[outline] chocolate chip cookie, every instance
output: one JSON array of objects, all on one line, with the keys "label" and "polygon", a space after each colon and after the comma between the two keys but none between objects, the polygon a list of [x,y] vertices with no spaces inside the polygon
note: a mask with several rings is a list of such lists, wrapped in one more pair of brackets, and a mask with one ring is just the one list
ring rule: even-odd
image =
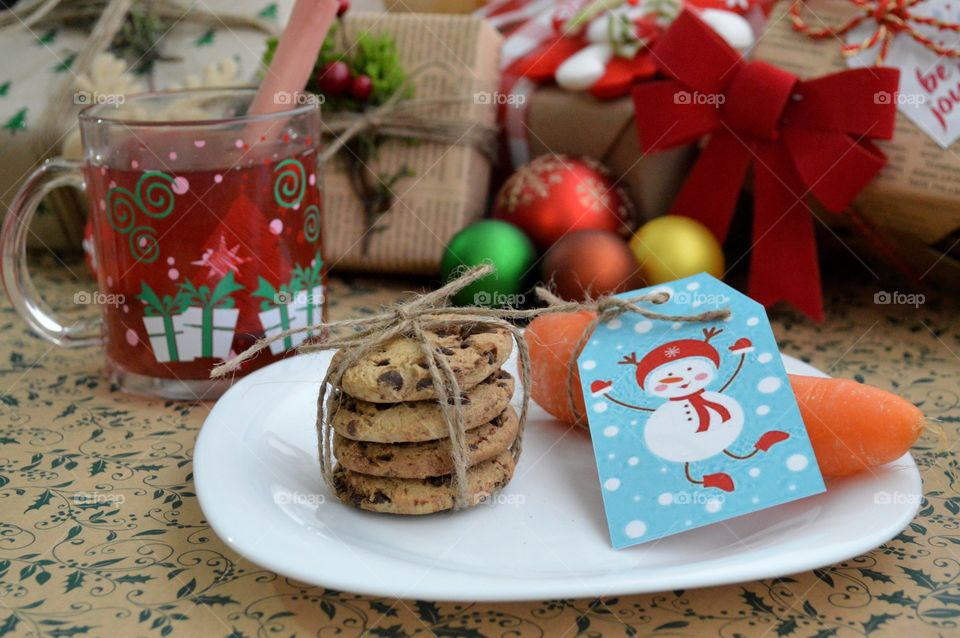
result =
[{"label": "chocolate chip cookie", "polygon": [[[332,415],[331,424],[337,434],[352,440],[382,443],[421,442],[448,437],[448,429],[442,417],[439,405],[434,401],[423,401],[392,404],[365,402],[343,394],[339,409]],[[461,399],[465,428],[469,430],[487,423],[506,408],[514,392],[514,379],[506,372],[501,370],[487,377],[484,381],[463,393]]]},{"label": "chocolate chip cookie", "polygon": [[[421,479],[407,479],[371,476],[350,471],[339,465],[334,469],[334,486],[338,497],[343,502],[367,511],[411,515],[422,515],[452,509],[456,493],[450,476]],[[482,503],[510,481],[516,464],[510,452],[503,453],[468,470],[468,492],[473,506]]]},{"label": "chocolate chip cookie", "polygon": [[[397,337],[368,353],[346,371],[342,379],[341,390],[354,398],[375,403],[391,403],[436,399],[436,394],[426,360],[417,342],[408,337]],[[425,332],[428,339],[439,354],[449,363],[462,391],[468,390],[487,378],[505,362],[512,349],[512,337],[507,330],[470,322],[436,328]],[[342,351],[334,355],[334,365],[343,357]]]},{"label": "chocolate chip cookie", "polygon": [[[404,478],[421,478],[439,476],[453,473],[454,467],[450,448],[451,442],[449,438],[420,443],[398,443],[390,444],[355,441],[336,435],[334,442],[334,453],[338,462],[347,470],[377,476]],[[508,449],[516,438],[519,427],[518,416],[511,406],[485,424],[467,432],[465,440],[467,464],[473,466],[487,460]]]}]

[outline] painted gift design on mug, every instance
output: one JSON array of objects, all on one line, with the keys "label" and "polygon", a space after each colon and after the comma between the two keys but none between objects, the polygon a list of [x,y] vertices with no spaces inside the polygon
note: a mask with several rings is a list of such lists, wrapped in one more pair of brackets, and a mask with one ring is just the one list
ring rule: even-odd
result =
[{"label": "painted gift design on mug", "polygon": [[[324,320],[325,280],[321,246],[322,202],[317,150],[321,114],[316,103],[259,115],[249,115],[255,88],[164,91],[127,96],[123,103],[90,105],[79,114],[84,160],[50,159],[30,174],[14,199],[0,234],[3,284],[14,308],[38,335],[61,347],[95,346],[104,351],[112,379],[125,391],[179,399],[215,398],[230,385],[230,380],[210,380],[211,368],[265,336]],[[99,321],[87,318],[67,324],[39,298],[30,280],[26,249],[30,223],[46,193],[65,185],[86,189],[90,214],[84,246],[97,277],[97,295],[81,289],[74,298],[101,298]],[[305,333],[285,340],[244,367],[241,375],[274,361],[309,336]]]},{"label": "painted gift design on mug", "polygon": [[[322,256],[319,249],[321,206],[316,174],[313,149],[296,157],[235,167],[222,172],[206,171],[162,172],[89,167],[87,174],[93,200],[102,202],[100,214],[94,216],[98,272],[102,288],[128,299],[121,312],[107,316],[108,345],[112,359],[128,370],[151,376],[174,375],[180,379],[205,378],[211,366],[250,345],[256,338],[322,321],[325,290]],[[308,335],[304,333],[273,344],[270,352],[276,356],[300,344]]]}]

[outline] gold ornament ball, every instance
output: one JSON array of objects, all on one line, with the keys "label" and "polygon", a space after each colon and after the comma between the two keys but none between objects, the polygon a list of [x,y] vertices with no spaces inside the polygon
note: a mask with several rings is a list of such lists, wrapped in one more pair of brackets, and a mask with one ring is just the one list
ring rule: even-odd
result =
[{"label": "gold ornament ball", "polygon": [[724,272],[724,258],[721,246],[713,234],[702,224],[691,218],[679,215],[666,215],[654,219],[641,226],[630,240],[630,247],[640,267],[640,272],[647,285],[656,285],[704,272],[721,279]]}]

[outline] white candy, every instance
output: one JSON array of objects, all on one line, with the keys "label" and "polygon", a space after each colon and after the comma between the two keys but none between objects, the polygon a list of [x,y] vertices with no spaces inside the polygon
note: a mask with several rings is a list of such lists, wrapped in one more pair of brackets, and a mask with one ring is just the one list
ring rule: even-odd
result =
[{"label": "white candy", "polygon": [[613,48],[608,44],[599,43],[588,45],[564,61],[557,69],[555,73],[555,78],[559,86],[567,90],[576,91],[582,91],[587,89],[600,79],[605,73],[607,64],[613,56]]},{"label": "white candy", "polygon": [[732,12],[713,9],[705,9],[700,12],[700,18],[725,40],[730,46],[741,51],[750,47],[754,42],[753,32],[748,22],[742,17]]},{"label": "white candy", "polygon": [[[595,18],[586,26],[585,39],[591,43],[563,62],[554,73],[558,85],[566,90],[575,91],[587,90],[605,74],[607,65],[613,56],[615,45],[623,56],[631,58],[643,44],[631,38],[624,38],[619,24],[612,31],[616,41],[611,41],[611,20],[619,20],[625,15],[630,21],[642,16],[645,10],[641,7],[628,7],[611,11]],[[744,51],[754,44],[753,31],[746,19],[732,12],[713,9],[703,9],[698,15],[733,48]]]}]

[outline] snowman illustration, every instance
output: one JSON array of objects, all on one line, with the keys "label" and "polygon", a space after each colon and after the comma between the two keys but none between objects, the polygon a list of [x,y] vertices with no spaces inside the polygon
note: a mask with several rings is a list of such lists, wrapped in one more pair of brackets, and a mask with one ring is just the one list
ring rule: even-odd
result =
[{"label": "snowman illustration", "polygon": [[665,402],[654,408],[635,405],[612,396],[612,381],[596,380],[591,383],[591,393],[596,398],[603,397],[616,405],[651,413],[644,426],[644,441],[652,453],[665,460],[684,464],[685,477],[691,483],[730,492],[735,488],[732,478],[725,472],[706,474],[697,480],[691,472],[690,464],[722,454],[734,460],[746,460],[789,438],[789,434],[779,430],[770,430],[761,435],[749,453],[739,454],[728,449],[736,442],[744,427],[744,413],[739,401],[724,393],[742,369],[747,353],[754,351],[751,342],[742,337],[728,348],[729,352],[740,357],[737,367],[729,379],[715,391],[708,390],[718,376],[720,365],[720,352],[709,342],[723,331],[717,328],[703,329],[704,339],[681,339],[658,345],[639,359],[634,352],[617,363],[636,366],[636,381],[640,389]]}]

